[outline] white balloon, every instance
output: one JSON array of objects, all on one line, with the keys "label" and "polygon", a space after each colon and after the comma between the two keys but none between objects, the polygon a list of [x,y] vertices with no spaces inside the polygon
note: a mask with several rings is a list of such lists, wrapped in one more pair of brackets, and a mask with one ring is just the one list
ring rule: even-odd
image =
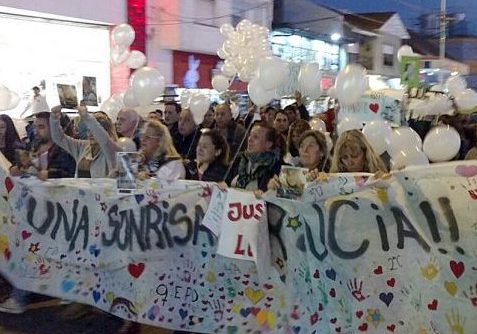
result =
[{"label": "white balloon", "polygon": [[135,38],[135,32],[133,28],[128,24],[124,24],[124,23],[114,27],[111,33],[114,44],[125,47],[126,48],[130,46],[134,40]]},{"label": "white balloon", "polygon": [[422,140],[418,134],[410,127],[403,126],[398,128],[394,129],[391,135],[387,150],[389,154],[393,157],[401,151],[405,151],[415,147],[418,151],[422,149]]},{"label": "white balloon", "polygon": [[131,86],[133,89],[134,94],[140,106],[146,106],[151,104],[155,99],[163,94],[165,85],[165,80],[164,78],[157,69],[149,67],[142,67],[134,72],[131,82]]},{"label": "white balloon", "polygon": [[326,132],[326,125],[324,121],[318,118],[314,117],[309,122],[311,129],[314,130],[320,131],[324,133]]},{"label": "white balloon", "polygon": [[187,90],[183,90],[181,94],[180,99],[181,107],[184,108],[189,108],[189,103],[192,95],[191,91]]},{"label": "white balloon", "polygon": [[259,78],[254,78],[249,82],[248,87],[248,92],[249,96],[253,103],[259,107],[267,105],[267,104],[275,98],[276,94],[275,90],[268,90],[264,89],[261,85],[261,82],[257,79]]},{"label": "white balloon", "polygon": [[192,114],[193,119],[196,124],[199,124],[203,122],[203,119],[208,110],[210,104],[209,99],[206,95],[202,94],[196,94],[191,97],[189,105],[189,108]]},{"label": "white balloon", "polygon": [[0,85],[0,110],[8,110],[6,109],[10,106],[11,98],[11,94],[10,90],[6,87],[2,85]]},{"label": "white balloon", "polygon": [[245,19],[244,19],[238,23],[236,27],[237,32],[245,32],[250,29],[252,28],[252,24],[249,20]]},{"label": "white balloon", "polygon": [[222,35],[226,38],[229,38],[231,34],[231,33],[235,32],[235,30],[232,25],[228,24],[230,23],[226,23],[221,25],[219,30]]},{"label": "white balloon", "polygon": [[327,147],[328,153],[330,153],[333,148],[333,139],[332,141],[331,136],[329,132],[325,132],[325,135]]},{"label": "white balloon", "polygon": [[17,107],[20,101],[20,98],[18,94],[12,91],[10,91],[10,103],[7,109],[8,110],[9,110],[13,109]]},{"label": "white balloon", "polygon": [[101,106],[100,110],[104,112],[110,117],[113,122],[116,121],[117,115],[124,105],[123,104],[121,96],[117,94],[116,94],[105,100]]},{"label": "white balloon", "polygon": [[336,79],[335,85],[337,97],[341,104],[346,105],[351,105],[357,102],[363,94],[367,88],[368,84],[366,74],[366,70],[360,65],[355,64],[351,64],[346,66],[344,70],[340,71]]},{"label": "white balloon", "polygon": [[398,50],[397,55],[398,61],[401,61],[402,56],[413,56],[415,55],[412,48],[408,45],[402,45]]},{"label": "white balloon", "polygon": [[259,78],[261,85],[264,89],[269,90],[276,88],[283,84],[288,77],[289,73],[288,63],[276,57],[266,57],[260,61],[258,66],[259,74]]},{"label": "white balloon", "polygon": [[226,59],[221,69],[223,74],[226,76],[230,77],[234,76],[237,72],[237,71],[233,63],[227,59]]},{"label": "white balloon", "polygon": [[446,81],[446,86],[449,93],[450,94],[454,96],[463,91],[467,88],[467,84],[466,80],[459,75],[449,77]]},{"label": "white balloon", "polygon": [[129,68],[133,69],[137,69],[145,65],[146,63],[146,56],[140,51],[134,50],[132,51],[131,51],[127,59],[126,63]]},{"label": "white balloon", "polygon": [[300,85],[301,89],[303,95],[315,98],[319,97],[321,94],[321,73],[319,69],[319,64],[315,63],[306,63],[301,66],[300,71],[298,77],[298,81]]},{"label": "white balloon", "polygon": [[227,90],[230,84],[229,80],[226,76],[222,75],[217,75],[213,77],[212,82],[212,87],[219,92],[223,92]]},{"label": "white balloon", "polygon": [[424,140],[423,146],[423,150],[431,162],[441,162],[448,161],[455,157],[458,153],[461,145],[461,139],[459,133],[452,127],[445,125],[432,128],[427,134]]},{"label": "white balloon", "polygon": [[124,92],[123,102],[126,107],[133,108],[139,106],[139,103],[136,98],[133,90],[131,86],[130,89],[129,87],[125,93]]},{"label": "white balloon", "polygon": [[477,107],[477,94],[474,90],[470,89],[466,89],[458,93],[455,97],[455,102],[459,110],[468,110]]},{"label": "white balloon", "polygon": [[118,45],[114,45],[111,49],[111,61],[114,65],[118,65],[122,63],[128,59],[129,55],[129,50],[125,47]]},{"label": "white balloon", "polygon": [[392,130],[390,126],[386,121],[380,120],[373,120],[372,122],[367,122],[362,131],[366,138],[377,154],[381,155],[387,150],[388,142],[390,142],[391,137],[392,133]]},{"label": "white balloon", "polygon": [[118,143],[121,148],[121,152],[136,152],[137,150],[137,146],[135,142],[130,138],[126,137],[121,137],[118,139]]},{"label": "white balloon", "polygon": [[346,117],[338,123],[337,127],[338,135],[340,135],[345,132],[351,130],[358,129],[358,130],[363,128],[363,122],[353,117]]},{"label": "white balloon", "polygon": [[228,57],[228,53],[222,48],[224,47],[220,48],[217,52],[217,55],[222,59],[226,59]]},{"label": "white balloon", "polygon": [[426,155],[419,149],[415,147],[403,149],[397,152],[391,159],[391,170],[399,170],[411,166],[425,166],[429,165],[429,161]]}]

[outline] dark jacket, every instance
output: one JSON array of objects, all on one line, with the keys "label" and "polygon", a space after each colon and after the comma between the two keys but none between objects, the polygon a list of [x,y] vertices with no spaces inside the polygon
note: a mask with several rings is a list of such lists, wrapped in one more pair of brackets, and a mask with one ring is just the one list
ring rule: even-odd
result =
[{"label": "dark jacket", "polygon": [[228,127],[227,129],[226,140],[229,146],[230,150],[230,157],[233,158],[238,151],[243,151],[244,148],[240,146],[244,137],[245,133],[246,132],[244,127],[234,121],[232,121]]},{"label": "dark jacket", "polygon": [[198,141],[200,137],[200,130],[198,126],[194,132],[187,136],[183,136],[179,133],[174,143],[176,149],[183,159],[188,159],[193,160],[196,156],[196,149]]},{"label": "dark jacket", "polygon": [[48,178],[70,178],[74,177],[76,168],[76,163],[73,157],[64,150],[57,145],[53,145],[48,152]]},{"label": "dark jacket", "polygon": [[221,164],[220,162],[216,161],[210,164],[201,177],[199,175],[196,161],[189,161],[185,163],[186,175],[186,179],[191,180],[197,180],[209,182],[219,182],[224,180],[225,174],[227,170],[227,166]]}]

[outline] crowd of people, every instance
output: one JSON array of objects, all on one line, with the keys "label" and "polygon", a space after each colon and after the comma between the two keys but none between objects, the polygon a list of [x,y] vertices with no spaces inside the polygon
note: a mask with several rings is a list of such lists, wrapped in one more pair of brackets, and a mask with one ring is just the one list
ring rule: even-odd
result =
[{"label": "crowd of people", "polygon": [[[73,120],[61,111],[61,106],[53,107],[50,112],[40,112],[33,115],[32,128],[27,138],[20,138],[11,117],[0,114],[0,151],[11,164],[10,176],[35,176],[42,180],[57,178],[104,178],[117,176],[116,153],[125,151],[124,138],[133,144],[126,149],[140,152],[142,158],[137,176],[141,179],[156,178],[171,181],[181,179],[217,182],[222,187],[233,187],[254,191],[258,196],[264,192],[278,189],[280,185],[279,173],[283,165],[306,168],[308,180],[317,180],[322,173],[367,172],[381,175],[389,171],[389,155],[378,155],[359,129],[347,131],[338,136],[332,134],[334,145],[330,148],[324,133],[311,129],[308,112],[301,103],[288,105],[283,110],[270,106],[258,108],[252,106],[247,114],[234,118],[230,105],[226,103],[211,105],[201,124],[196,124],[190,110],[175,102],[166,102],[163,110],[152,111],[144,119],[133,109],[125,108],[119,112],[115,124],[105,112],[90,113],[83,103],[78,108],[78,119]],[[476,124],[467,116],[458,115],[453,117],[443,117],[442,122],[455,126],[462,136],[462,147],[456,159],[477,159]],[[14,312],[23,311],[22,294],[17,291],[0,305],[0,310]],[[334,118],[327,114],[324,120],[328,131],[334,131]]]}]

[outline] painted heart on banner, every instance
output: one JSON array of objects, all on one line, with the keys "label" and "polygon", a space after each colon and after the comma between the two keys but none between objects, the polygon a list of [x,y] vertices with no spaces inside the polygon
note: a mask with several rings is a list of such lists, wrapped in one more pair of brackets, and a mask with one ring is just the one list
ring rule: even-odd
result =
[{"label": "painted heart on banner", "polygon": [[14,185],[14,184],[11,178],[10,177],[6,177],[5,182],[5,186],[8,193],[13,189]]},{"label": "painted heart on banner", "polygon": [[22,239],[25,240],[31,237],[32,233],[27,231],[28,230],[23,230],[22,233]]},{"label": "painted heart on banner", "polygon": [[377,103],[371,103],[370,105],[369,103],[369,108],[373,113],[377,113],[379,109],[379,104]]},{"label": "painted heart on banner", "polygon": [[128,265],[128,271],[130,274],[132,276],[137,279],[138,278],[141,276],[145,268],[145,264],[141,262],[141,263],[136,264],[132,263]]},{"label": "painted heart on banner", "polygon": [[438,306],[438,302],[435,298],[431,303],[428,304],[428,309],[431,310],[436,310]]},{"label": "painted heart on banner", "polygon": [[389,306],[392,301],[394,297],[393,293],[392,292],[386,293],[382,292],[381,294],[380,292],[379,299],[382,301],[389,307]]},{"label": "painted heart on banner", "polygon": [[265,297],[265,292],[264,294],[263,290],[259,289],[256,290],[250,287],[247,287],[245,290],[245,294],[248,299],[255,305],[256,304]]},{"label": "painted heart on banner", "polygon": [[457,262],[453,260],[451,261],[450,262],[450,267],[452,271],[456,278],[460,278],[464,272],[465,268],[464,263],[462,262]]},{"label": "painted heart on banner", "polygon": [[451,296],[455,296],[457,292],[457,285],[453,282],[445,281],[444,285],[446,290]]}]

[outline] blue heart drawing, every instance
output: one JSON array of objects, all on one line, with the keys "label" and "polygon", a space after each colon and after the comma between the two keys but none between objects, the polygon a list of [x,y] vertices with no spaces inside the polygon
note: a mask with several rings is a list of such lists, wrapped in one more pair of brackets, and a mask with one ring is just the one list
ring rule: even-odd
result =
[{"label": "blue heart drawing", "polygon": [[251,308],[243,308],[240,310],[240,314],[244,317],[246,318],[251,312]]},{"label": "blue heart drawing", "polygon": [[100,292],[96,291],[93,291],[92,296],[93,294],[93,298],[96,304],[97,302],[98,304],[99,299],[100,301],[101,296]]},{"label": "blue heart drawing", "polygon": [[207,252],[203,251],[201,253],[204,258],[207,256]]},{"label": "blue heart drawing", "polygon": [[394,296],[392,292],[387,293],[382,292],[381,294],[380,292],[379,299],[382,301],[389,307],[389,306],[392,301]]},{"label": "blue heart drawing", "polygon": [[325,271],[327,277],[332,280],[335,281],[336,277],[336,273],[334,269],[332,268]]},{"label": "blue heart drawing", "polygon": [[75,282],[71,280],[63,280],[62,283],[62,291],[66,293],[73,289],[74,285],[75,287]]},{"label": "blue heart drawing", "polygon": [[144,199],[146,197],[142,194],[136,194],[135,197],[136,200],[139,205]]},{"label": "blue heart drawing", "polygon": [[187,316],[188,314],[188,311],[184,309],[180,309],[179,312],[179,313],[183,321]]}]

